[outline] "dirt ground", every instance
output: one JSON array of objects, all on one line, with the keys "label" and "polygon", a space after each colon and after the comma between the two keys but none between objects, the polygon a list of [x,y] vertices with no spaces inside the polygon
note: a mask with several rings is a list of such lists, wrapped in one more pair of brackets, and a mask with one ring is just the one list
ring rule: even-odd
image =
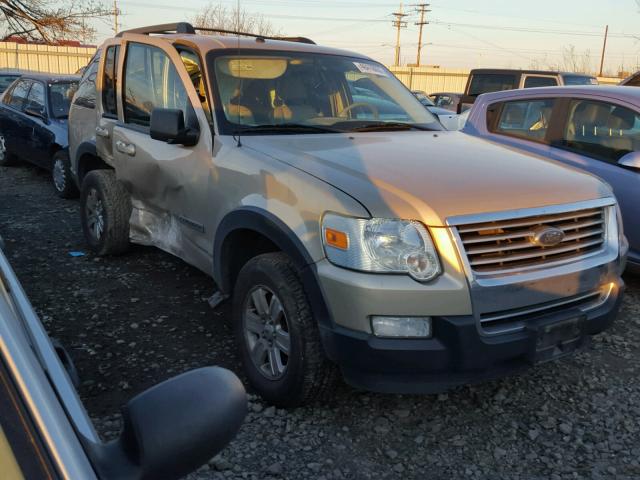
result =
[{"label": "dirt ground", "polygon": [[[277,410],[251,395],[250,413],[237,439],[220,455],[196,473],[194,478],[497,478],[640,478],[640,278],[627,276],[628,291],[618,321],[610,331],[596,337],[592,345],[577,355],[535,368],[519,376],[471,387],[464,387],[439,396],[400,396],[369,394],[341,386],[331,404],[289,411]],[[231,331],[228,304],[213,312],[205,301],[214,291],[210,277],[157,249],[136,246],[125,256],[102,259],[88,253],[79,224],[78,202],[56,198],[47,173],[25,165],[0,169],[0,233],[6,241],[6,253],[34,306],[51,335],[61,340],[73,356],[81,378],[80,394],[101,432],[109,437],[118,430],[118,409],[132,396],[158,382],[187,369],[212,364],[228,367],[242,377]]]}]

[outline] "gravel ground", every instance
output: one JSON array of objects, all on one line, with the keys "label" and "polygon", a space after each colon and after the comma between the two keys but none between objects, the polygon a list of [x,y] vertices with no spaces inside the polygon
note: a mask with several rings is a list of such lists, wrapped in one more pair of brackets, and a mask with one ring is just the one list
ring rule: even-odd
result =
[{"label": "gravel ground", "polygon": [[[193,475],[193,479],[249,478],[378,479],[448,479],[457,478],[510,479],[640,478],[640,278],[626,277],[628,291],[618,321],[610,331],[596,337],[590,347],[572,357],[538,367],[522,375],[434,396],[397,396],[362,393],[341,385],[330,404],[288,411],[273,408],[251,395],[250,412],[236,440],[221,454]],[[231,333],[228,305],[211,312],[205,300],[213,291],[212,281],[200,272],[156,249],[136,247],[124,257],[101,259],[88,254],[82,238],[77,202],[57,199],[45,173],[29,166],[0,169],[0,232],[6,240],[8,256],[32,302],[51,335],[61,339],[73,355],[81,377],[81,395],[100,432],[107,438],[115,436],[120,426],[119,408],[128,398],[162,380],[193,367],[215,364],[227,367],[241,375]],[[69,252],[84,251],[86,256],[72,257]]]}]

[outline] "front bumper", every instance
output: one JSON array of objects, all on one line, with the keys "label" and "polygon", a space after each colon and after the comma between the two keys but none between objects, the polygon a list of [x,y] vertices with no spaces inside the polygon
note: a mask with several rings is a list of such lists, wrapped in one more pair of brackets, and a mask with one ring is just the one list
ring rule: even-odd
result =
[{"label": "front bumper", "polygon": [[386,339],[338,326],[321,326],[322,339],[328,357],[339,365],[346,381],[355,387],[373,391],[391,393],[438,393],[458,385],[469,384],[500,377],[522,370],[530,366],[529,353],[535,339],[530,329],[543,322],[560,322],[566,319],[581,316],[585,317],[585,332],[587,336],[596,334],[608,328],[613,322],[620,305],[624,285],[619,279],[605,303],[585,313],[575,309],[569,309],[528,319],[526,323],[528,328],[521,331],[497,335],[483,335],[479,332],[476,319],[472,316],[445,316],[433,317],[433,337],[429,339]]}]

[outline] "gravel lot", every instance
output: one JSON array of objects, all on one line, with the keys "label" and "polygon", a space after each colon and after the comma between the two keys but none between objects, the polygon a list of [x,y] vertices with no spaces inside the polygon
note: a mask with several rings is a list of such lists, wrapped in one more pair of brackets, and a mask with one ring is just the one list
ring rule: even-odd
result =
[{"label": "gravel lot", "polygon": [[[480,478],[489,479],[640,478],[640,278],[627,277],[628,292],[616,326],[596,338],[589,348],[572,357],[533,369],[521,376],[455,390],[438,396],[395,396],[364,393],[342,386],[330,404],[288,411],[274,409],[251,395],[250,413],[236,441],[191,478],[424,479]],[[63,341],[75,359],[82,381],[80,393],[100,432],[109,439],[119,429],[119,408],[131,396],[162,380],[192,367],[217,364],[241,374],[232,339],[228,305],[211,312],[205,301],[214,288],[209,278],[175,258],[151,248],[135,247],[125,257],[102,259],[93,256],[86,250],[79,225],[78,203],[56,198],[46,173],[28,166],[0,168],[0,233],[6,239],[8,256],[33,304],[51,335]],[[84,251],[86,256],[72,257],[69,252]]]}]

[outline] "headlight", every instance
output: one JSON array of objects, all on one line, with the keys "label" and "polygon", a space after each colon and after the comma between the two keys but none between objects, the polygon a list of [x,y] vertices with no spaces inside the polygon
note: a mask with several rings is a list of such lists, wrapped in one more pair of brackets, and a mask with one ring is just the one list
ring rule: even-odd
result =
[{"label": "headlight", "polygon": [[437,253],[429,234],[424,225],[416,221],[392,219],[358,219],[329,213],[324,216],[322,226],[323,241],[328,259],[336,265],[361,271],[387,273],[405,273],[420,281],[429,281],[442,272]]}]

